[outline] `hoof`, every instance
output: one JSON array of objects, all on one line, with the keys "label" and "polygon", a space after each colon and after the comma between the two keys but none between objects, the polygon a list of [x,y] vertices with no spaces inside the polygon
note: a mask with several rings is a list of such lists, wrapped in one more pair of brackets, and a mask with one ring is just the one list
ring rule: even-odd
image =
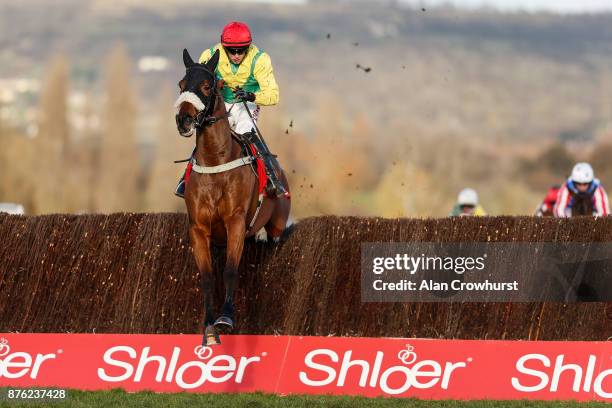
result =
[{"label": "hoof", "polygon": [[233,321],[230,317],[226,316],[221,316],[215,321],[214,326],[215,328],[224,332],[228,332],[232,330],[233,330],[234,326]]},{"label": "hoof", "polygon": [[204,333],[202,345],[204,346],[208,346],[217,345],[221,344],[220,338],[218,333],[214,326],[207,326]]}]

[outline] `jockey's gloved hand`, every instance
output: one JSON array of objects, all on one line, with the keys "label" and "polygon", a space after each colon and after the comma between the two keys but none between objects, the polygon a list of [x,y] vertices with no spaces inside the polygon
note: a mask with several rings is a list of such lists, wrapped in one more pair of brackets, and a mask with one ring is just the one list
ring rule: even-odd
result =
[{"label": "jockey's gloved hand", "polygon": [[251,92],[247,92],[247,91],[241,88],[237,88],[235,91],[234,96],[236,100],[241,101],[245,101],[254,102],[256,98],[255,94]]}]

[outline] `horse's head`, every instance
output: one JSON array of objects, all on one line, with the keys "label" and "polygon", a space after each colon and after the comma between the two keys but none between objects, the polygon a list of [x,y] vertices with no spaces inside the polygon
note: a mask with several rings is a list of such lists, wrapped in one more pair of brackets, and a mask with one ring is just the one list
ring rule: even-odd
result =
[{"label": "horse's head", "polygon": [[594,209],[593,196],[587,192],[581,193],[583,192],[573,195],[572,216],[588,215],[589,216],[593,215]]},{"label": "horse's head", "polygon": [[182,80],[178,83],[180,90],[180,95],[175,103],[177,128],[181,136],[188,137],[192,136],[195,132],[197,127],[201,127],[203,119],[207,116],[212,114],[214,110],[215,101],[217,94],[216,90],[219,84],[215,75],[215,70],[219,60],[219,53],[218,49],[206,64],[195,63],[185,48],[183,54],[183,61],[186,69],[186,73]]}]

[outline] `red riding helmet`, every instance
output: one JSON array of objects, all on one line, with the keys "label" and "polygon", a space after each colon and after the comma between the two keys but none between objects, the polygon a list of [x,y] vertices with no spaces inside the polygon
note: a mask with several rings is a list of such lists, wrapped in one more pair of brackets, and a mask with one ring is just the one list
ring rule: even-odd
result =
[{"label": "red riding helmet", "polygon": [[224,28],[221,35],[221,45],[228,47],[245,47],[250,45],[252,41],[251,33],[249,28],[246,24],[241,22],[234,21],[227,24]]}]

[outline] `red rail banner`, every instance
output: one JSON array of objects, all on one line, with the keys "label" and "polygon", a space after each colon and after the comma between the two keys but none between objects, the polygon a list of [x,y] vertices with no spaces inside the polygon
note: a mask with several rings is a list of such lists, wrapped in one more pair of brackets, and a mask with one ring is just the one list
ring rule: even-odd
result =
[{"label": "red rail banner", "polygon": [[122,388],[128,391],[150,390],[157,392],[261,392],[281,394],[317,394],[379,396],[427,399],[485,399],[508,400],[523,399],[546,400],[612,401],[612,342],[574,342],[450,340],[391,338],[318,337],[246,335],[222,336],[222,346],[202,347],[200,335],[67,334],[30,334],[0,333],[0,386],[17,388],[34,387],[52,387],[87,390]]}]

